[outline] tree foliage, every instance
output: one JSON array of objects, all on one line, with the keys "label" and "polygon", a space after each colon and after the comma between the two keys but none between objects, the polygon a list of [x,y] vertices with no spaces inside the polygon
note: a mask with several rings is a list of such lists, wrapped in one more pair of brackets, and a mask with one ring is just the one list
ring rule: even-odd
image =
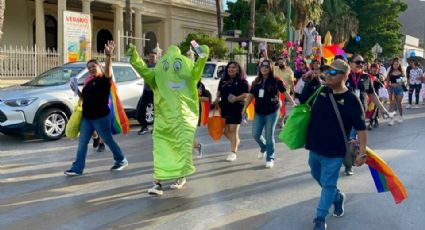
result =
[{"label": "tree foliage", "polygon": [[189,52],[190,43],[193,39],[194,40],[201,45],[206,45],[209,47],[210,51],[210,57],[213,58],[224,58],[227,52],[227,48],[226,48],[224,40],[217,37],[211,36],[205,33],[201,32],[197,33],[192,33],[188,34],[186,38],[179,46],[182,52],[182,54],[185,54],[188,50]]},{"label": "tree foliage", "polygon": [[348,44],[347,50],[350,52],[357,52],[367,56],[371,56],[371,48],[378,42],[383,48],[383,52],[381,55],[384,57],[390,57],[399,55],[402,50],[402,40],[403,36],[399,31],[401,25],[398,21],[399,14],[407,9],[407,5],[399,0],[376,0],[372,1],[368,0],[345,0],[348,6],[357,14],[357,18],[359,22],[359,26],[358,33],[361,38],[360,42],[356,43],[355,39],[351,38]]},{"label": "tree foliage", "polygon": [[345,2],[345,0],[325,0],[322,5],[322,13],[320,21],[319,33],[324,36],[328,30],[332,35],[332,39],[333,43],[340,43],[348,40],[356,35],[358,30],[359,23],[357,19],[356,15],[351,9]]},{"label": "tree foliage", "polygon": [[[255,37],[279,38],[283,38],[286,27],[285,22],[285,17],[283,11],[274,5],[272,4],[270,0],[257,0],[256,3],[255,28]],[[242,37],[248,37],[248,31],[250,15],[250,11],[249,2],[244,0],[238,0],[235,2],[228,2],[228,7],[227,11],[230,15],[224,19],[224,30],[233,30],[237,29],[242,31]]]}]

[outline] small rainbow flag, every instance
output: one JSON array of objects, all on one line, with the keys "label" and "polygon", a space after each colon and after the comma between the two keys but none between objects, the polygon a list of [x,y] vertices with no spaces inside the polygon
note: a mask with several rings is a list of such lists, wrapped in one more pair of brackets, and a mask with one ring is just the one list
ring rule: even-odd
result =
[{"label": "small rainbow flag", "polygon": [[111,130],[113,135],[117,134],[122,133],[125,135],[127,135],[129,131],[129,123],[128,118],[125,112],[117,94],[117,88],[112,79],[111,82],[111,89],[109,99],[109,105],[111,117]]},{"label": "small rainbow flag", "polygon": [[200,125],[205,126],[208,124],[208,119],[210,111],[210,102],[208,101],[203,101],[205,102],[201,102],[200,111],[201,109],[200,118]]},{"label": "small rainbow flag", "polygon": [[377,154],[367,147],[366,152],[368,156],[366,162],[369,167],[371,174],[378,192],[380,193],[390,191],[393,197],[396,204],[400,203],[408,197],[407,192],[405,188],[397,176],[384,160],[380,158]]}]

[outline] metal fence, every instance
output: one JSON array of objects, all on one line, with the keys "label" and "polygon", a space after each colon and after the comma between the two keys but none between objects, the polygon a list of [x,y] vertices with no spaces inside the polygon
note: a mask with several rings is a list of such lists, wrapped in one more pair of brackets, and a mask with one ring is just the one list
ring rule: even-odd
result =
[{"label": "metal fence", "polygon": [[47,70],[58,65],[59,56],[57,51],[48,49],[40,49],[36,47],[27,48],[21,47],[4,46],[0,48],[0,79],[30,79]]}]

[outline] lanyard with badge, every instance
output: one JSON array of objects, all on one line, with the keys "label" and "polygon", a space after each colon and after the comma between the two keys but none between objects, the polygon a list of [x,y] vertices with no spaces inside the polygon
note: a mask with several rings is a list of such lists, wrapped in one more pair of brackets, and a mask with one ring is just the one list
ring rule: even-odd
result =
[{"label": "lanyard with badge", "polygon": [[358,89],[358,85],[361,79],[361,75],[357,76],[357,74],[356,73],[352,73],[351,76],[352,79],[355,87],[355,93],[356,97],[360,98],[360,89]]},{"label": "lanyard with badge", "polygon": [[263,79],[261,85],[262,88],[259,89],[258,97],[261,98],[265,97],[264,96],[265,81],[265,79]]}]

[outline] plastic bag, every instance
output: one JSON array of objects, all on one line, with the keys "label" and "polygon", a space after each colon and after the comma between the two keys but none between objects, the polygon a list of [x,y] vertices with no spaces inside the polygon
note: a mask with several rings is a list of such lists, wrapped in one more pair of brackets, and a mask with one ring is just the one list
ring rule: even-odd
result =
[{"label": "plastic bag", "polygon": [[79,134],[81,121],[82,115],[82,105],[81,100],[79,100],[72,114],[71,115],[69,120],[66,126],[66,130],[65,131],[66,137],[71,138],[77,138]]},{"label": "plastic bag", "polygon": [[292,150],[304,147],[306,142],[307,134],[311,116],[311,108],[309,103],[316,98],[316,96],[321,92],[322,87],[319,87],[311,97],[303,104],[296,105],[291,112],[281,131],[279,135],[279,139],[288,146],[288,148]]},{"label": "plastic bag", "polygon": [[[225,122],[224,120],[221,116],[219,110],[214,110],[213,113],[212,118],[211,116],[208,120],[208,132],[212,139],[216,142],[220,139],[223,134],[224,130]],[[218,115],[217,116],[216,111],[219,111]]]},{"label": "plastic bag", "polygon": [[385,87],[381,87],[380,89],[379,87],[378,94],[379,98],[382,100],[387,100],[389,99],[389,95],[388,91]]}]

